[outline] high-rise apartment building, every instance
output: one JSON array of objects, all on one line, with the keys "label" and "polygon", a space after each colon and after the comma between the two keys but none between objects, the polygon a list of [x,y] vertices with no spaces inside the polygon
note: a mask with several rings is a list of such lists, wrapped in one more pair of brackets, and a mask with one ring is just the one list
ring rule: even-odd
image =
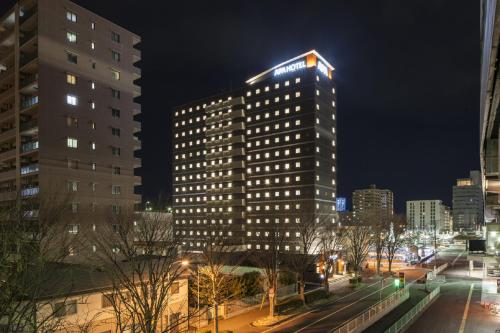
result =
[{"label": "high-rise apartment building", "polygon": [[[141,107],[133,100],[141,94],[141,88],[134,83],[142,75],[136,64],[141,58],[141,52],[134,47],[140,42],[140,37],[109,21],[67,0],[22,0],[4,14],[0,19],[0,203],[13,202],[19,194],[21,199],[34,198],[45,194],[70,194],[73,213],[93,213],[98,210],[116,212],[140,202],[140,197],[133,188],[141,183],[140,177],[134,175],[134,170],[142,164],[134,154],[141,146],[136,134],[142,127],[133,117],[141,112]],[[80,221],[87,224],[99,222],[90,217]],[[78,233],[80,224],[71,227],[72,233]],[[32,211],[34,218],[38,211]]]},{"label": "high-rise apartment building", "polygon": [[393,204],[393,194],[391,190],[378,188],[373,184],[368,188],[355,190],[352,197],[353,205],[353,220],[358,221],[364,214],[373,213],[383,217],[388,217],[392,216],[394,211]]},{"label": "high-rise apartment building", "polygon": [[481,175],[479,171],[470,171],[470,178],[458,179],[456,184],[453,188],[453,227],[454,231],[469,230],[476,230],[484,224],[484,199],[481,184]]},{"label": "high-rise apartment building", "polygon": [[450,213],[449,208],[444,205],[441,200],[418,200],[414,201],[406,201],[406,207],[407,225],[410,230],[433,232],[435,227],[437,233],[447,232],[451,231]]},{"label": "high-rise apartment building", "polygon": [[336,132],[336,94],[333,79],[333,67],[314,50],[286,61],[247,80],[243,88],[223,94],[189,103],[174,109],[174,197],[174,229],[183,239],[185,247],[193,250],[203,247],[211,232],[221,233],[236,246],[242,249],[265,249],[269,247],[269,236],[275,230],[280,230],[285,237],[284,251],[295,251],[300,249],[299,243],[301,226],[323,220],[334,222],[336,194]]}]

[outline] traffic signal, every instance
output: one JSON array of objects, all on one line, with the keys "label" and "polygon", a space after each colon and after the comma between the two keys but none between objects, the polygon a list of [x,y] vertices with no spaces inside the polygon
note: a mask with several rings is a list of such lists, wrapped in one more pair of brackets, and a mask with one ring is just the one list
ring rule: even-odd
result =
[{"label": "traffic signal", "polygon": [[395,279],[394,282],[395,287],[398,288],[399,288],[400,284],[400,280],[399,279]]},{"label": "traffic signal", "polygon": [[398,278],[399,283],[398,284],[399,288],[404,288],[405,284],[405,273],[403,272],[399,272],[399,280]]}]

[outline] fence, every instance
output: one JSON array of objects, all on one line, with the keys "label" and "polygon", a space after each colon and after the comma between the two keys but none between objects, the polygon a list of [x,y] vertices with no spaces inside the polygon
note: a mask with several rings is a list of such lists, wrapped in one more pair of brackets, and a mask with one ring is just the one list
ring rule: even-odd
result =
[{"label": "fence", "polygon": [[395,323],[388,329],[383,333],[397,333],[399,332],[418,315],[422,312],[431,301],[439,295],[440,291],[440,287],[439,286],[435,289],[428,295],[423,299],[408,312]]},{"label": "fence", "polygon": [[407,300],[409,297],[409,288],[407,287],[397,291],[381,301],[372,306],[366,311],[344,324],[330,333],[341,333],[360,332],[365,329],[375,321],[384,315],[397,306],[403,301]]}]

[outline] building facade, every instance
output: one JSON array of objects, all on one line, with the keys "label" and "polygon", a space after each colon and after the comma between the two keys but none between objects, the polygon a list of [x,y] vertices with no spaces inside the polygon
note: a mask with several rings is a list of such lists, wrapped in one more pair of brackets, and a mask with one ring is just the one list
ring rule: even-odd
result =
[{"label": "building facade", "polygon": [[[142,75],[136,64],[141,58],[141,52],[134,47],[140,42],[140,37],[109,21],[67,0],[21,0],[0,18],[0,204],[9,204],[18,199],[33,199],[45,195],[70,196],[72,211],[81,215],[92,214],[70,229],[75,233],[91,224],[99,224],[91,215],[98,211],[116,212],[140,202],[141,196],[135,193],[135,186],[140,185],[142,180],[133,172],[142,164],[135,154],[142,146],[136,134],[142,128],[134,116],[141,112],[141,106],[134,101],[141,93],[141,88],[134,82]],[[35,209],[27,213],[36,218],[38,211]]]},{"label": "building facade", "polygon": [[443,233],[451,231],[450,211],[448,207],[443,204],[441,200],[418,200],[414,201],[406,201],[406,209],[407,225],[410,230],[418,231],[433,232],[435,227],[437,233]]},{"label": "building facade", "polygon": [[454,231],[470,230],[470,231],[479,229],[484,223],[484,200],[481,182],[481,175],[479,171],[470,171],[470,178],[458,179],[456,184],[453,188],[453,227]]},{"label": "building facade", "polygon": [[379,189],[373,184],[368,188],[355,190],[352,197],[353,207],[353,219],[356,221],[362,218],[363,214],[374,213],[379,216],[386,217],[392,216],[394,211],[393,204],[393,194],[391,190],[385,189]]},{"label": "building facade", "polygon": [[276,229],[284,232],[286,251],[299,250],[300,226],[314,221],[327,220],[334,223],[336,192],[336,132],[336,97],[333,79],[333,67],[314,50],[286,61],[247,80],[243,88],[183,105],[174,110],[174,140],[174,200],[173,205],[174,227],[188,249],[202,248],[212,233],[221,234],[242,250],[265,249],[270,246],[266,238]]}]

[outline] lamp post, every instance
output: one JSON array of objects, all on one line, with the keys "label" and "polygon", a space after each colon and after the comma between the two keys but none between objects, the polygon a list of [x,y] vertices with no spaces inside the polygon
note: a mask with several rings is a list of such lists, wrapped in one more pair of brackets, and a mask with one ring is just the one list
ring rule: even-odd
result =
[{"label": "lamp post", "polygon": [[[171,323],[170,320],[170,300],[168,297],[167,306],[167,324],[170,330]],[[189,261],[187,260],[177,260],[179,261],[175,261],[170,265],[173,266],[178,263],[179,263],[183,266],[187,266],[189,265]],[[170,281],[170,269],[167,273],[167,283],[172,284],[172,281]],[[169,293],[170,295],[170,290]]]}]

